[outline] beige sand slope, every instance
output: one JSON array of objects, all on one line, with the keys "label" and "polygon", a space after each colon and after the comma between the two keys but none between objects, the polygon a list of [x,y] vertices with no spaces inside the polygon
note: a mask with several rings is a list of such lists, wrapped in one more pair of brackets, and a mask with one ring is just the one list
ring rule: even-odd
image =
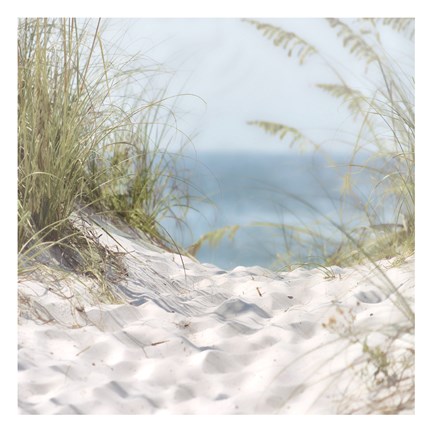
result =
[{"label": "beige sand slope", "polygon": [[[413,404],[406,401],[408,388],[412,385],[413,368],[400,365],[414,345],[414,336],[406,332],[407,320],[397,294],[389,291],[387,277],[413,308],[414,297],[414,256],[396,267],[387,262],[380,263],[381,273],[368,266],[344,269],[333,267],[329,275],[320,270],[298,270],[276,274],[259,267],[238,267],[228,272],[159,250],[125,232],[110,227],[111,238],[101,231],[101,240],[115,248],[120,244],[130,253],[123,256],[128,275],[115,285],[125,300],[124,304],[96,305],[84,288],[93,283],[91,279],[66,277],[54,283],[40,280],[20,280],[19,285],[21,311],[19,321],[19,413],[38,414],[140,414],[163,413],[186,414],[335,414],[341,412],[371,412],[380,408],[375,400],[384,398],[386,407],[404,403],[407,413],[413,413]],[[394,365],[379,364],[380,353],[388,350],[397,361]],[[35,309],[41,319],[34,320]]]}]

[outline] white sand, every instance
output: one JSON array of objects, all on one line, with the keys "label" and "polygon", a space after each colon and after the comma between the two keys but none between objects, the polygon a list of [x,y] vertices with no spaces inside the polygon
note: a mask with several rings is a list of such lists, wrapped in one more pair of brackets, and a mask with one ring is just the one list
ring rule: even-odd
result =
[{"label": "white sand", "polygon": [[[276,274],[259,267],[240,267],[228,272],[183,257],[186,275],[179,256],[164,252],[111,227],[112,236],[130,253],[124,256],[128,276],[116,286],[125,299],[125,304],[97,305],[85,293],[84,284],[91,285],[92,279],[67,277],[53,285],[47,281],[23,280],[19,282],[21,312],[19,322],[19,413],[40,414],[145,414],[158,413],[191,414],[333,414],[353,411],[368,412],[367,403],[384,394],[379,392],[379,381],[387,378],[362,352],[365,337],[369,346],[385,348],[388,341],[407,320],[395,304],[396,294],[389,294],[385,279],[369,266],[345,269],[332,267],[333,279],[325,279],[324,271],[302,269]],[[414,302],[414,256],[401,265],[392,267],[390,262],[381,262],[381,268],[412,307]],[[414,345],[414,335],[403,334],[390,347],[395,358],[402,358]],[[399,385],[396,399],[404,397],[404,388],[412,385],[413,369],[409,368],[398,375],[407,378],[401,383],[394,383],[392,389]],[[115,248],[114,240],[103,233],[101,240]],[[45,323],[34,319],[30,311],[36,309]],[[413,407],[404,412],[413,414]]]}]

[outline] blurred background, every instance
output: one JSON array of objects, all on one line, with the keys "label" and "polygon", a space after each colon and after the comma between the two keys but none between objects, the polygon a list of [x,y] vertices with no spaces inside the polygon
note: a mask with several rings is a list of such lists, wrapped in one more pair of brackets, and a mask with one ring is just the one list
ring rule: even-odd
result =
[{"label": "blurred background", "polygon": [[[335,229],[323,220],[322,214],[337,221],[341,218],[341,197],[344,168],[351,158],[353,146],[361,128],[361,118],[354,118],[341,100],[317,88],[317,84],[337,82],[336,69],[350,87],[363,91],[373,88],[377,73],[353,58],[325,19],[257,19],[298,35],[315,46],[320,55],[310,57],[302,65],[294,55],[291,59],[286,51],[276,46],[250,23],[240,19],[105,19],[103,33],[117,56],[140,53],[151,71],[137,85],[136,95],[140,94],[139,88],[150,88],[157,93],[162,89],[168,101],[175,97],[175,105],[171,106],[175,133],[170,142],[171,151],[185,147],[181,164],[190,175],[191,193],[208,198],[195,201],[183,224],[168,219],[162,223],[172,237],[184,247],[191,245],[208,232],[227,226],[240,226],[232,240],[226,235],[216,247],[204,242],[197,252],[197,258],[226,269],[241,265],[279,266],[278,258],[288,254],[298,260],[315,256],[312,246],[295,242],[291,232],[271,225],[307,226],[312,224],[325,234]],[[381,42],[403,76],[409,79],[414,75],[414,44],[399,33],[383,28],[380,32]],[[299,130],[308,139],[293,144],[288,136],[283,139],[249,123],[255,121],[264,121],[284,124]],[[343,218],[356,226],[370,222],[359,220],[365,215],[354,201],[351,206],[343,208]],[[369,181],[370,172],[363,172],[358,193],[366,197],[374,183]],[[393,223],[392,216],[383,210],[374,222]],[[359,159],[368,157],[366,144]],[[312,209],[302,201],[312,204]]]}]

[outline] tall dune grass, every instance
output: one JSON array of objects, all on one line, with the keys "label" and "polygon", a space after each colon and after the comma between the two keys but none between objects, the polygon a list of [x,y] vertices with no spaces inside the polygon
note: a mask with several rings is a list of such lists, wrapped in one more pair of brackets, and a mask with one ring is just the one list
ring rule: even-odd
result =
[{"label": "tall dune grass", "polygon": [[[414,408],[414,350],[413,340],[415,321],[412,299],[405,298],[383,270],[380,260],[394,258],[393,263],[398,265],[415,252],[415,126],[414,101],[414,78],[407,75],[388,55],[382,42],[381,30],[390,29],[403,35],[412,42],[414,38],[414,20],[396,18],[344,20],[330,18],[327,22],[353,58],[364,65],[366,78],[372,70],[371,88],[363,90],[350,86],[335,64],[328,61],[315,46],[298,35],[274,25],[253,20],[245,20],[291,57],[296,57],[303,66],[311,57],[318,56],[334,73],[335,83],[317,83],[317,88],[340,100],[353,118],[360,122],[359,132],[351,144],[351,158],[345,168],[340,221],[331,220],[325,215],[317,215],[332,225],[334,233],[323,233],[319,226],[295,227],[272,223],[266,224],[280,229],[281,234],[305,243],[312,242],[315,252],[321,247],[321,265],[350,265],[365,262],[372,264],[381,281],[379,287],[403,314],[405,320],[398,326],[378,329],[386,343],[372,347],[368,345],[368,333],[356,334],[355,340],[351,337],[355,328],[355,318],[332,329],[351,344],[360,344],[362,355],[351,368],[351,373],[360,373],[370,388],[369,401],[357,401],[350,388],[341,407],[343,413],[397,413]],[[293,145],[308,145],[314,150],[320,152],[322,148],[293,125],[280,124],[265,120],[253,120],[249,123]],[[354,226],[344,219],[344,209],[353,204],[363,213],[366,225]],[[361,171],[368,173],[374,186],[365,194],[355,174]],[[295,199],[314,211],[314,205],[290,193],[282,194],[286,200]],[[338,232],[343,242],[334,243],[333,238]],[[378,373],[382,375],[383,379],[377,380]]]},{"label": "tall dune grass", "polygon": [[[334,245],[323,255],[327,264],[347,265],[361,261],[365,258],[364,249],[373,259],[388,258],[398,255],[408,255],[414,251],[415,225],[415,178],[414,174],[415,134],[414,103],[414,82],[412,77],[405,76],[404,71],[388,56],[379,32],[388,27],[412,40],[414,36],[414,21],[409,19],[370,19],[342,20],[330,18],[326,21],[335,31],[342,44],[356,60],[363,64],[371,87],[363,90],[350,86],[335,64],[330,62],[315,46],[298,35],[273,25],[253,20],[245,20],[256,28],[277,47],[286,51],[290,57],[296,57],[306,68],[309,57],[318,56],[334,74],[336,81],[332,83],[318,83],[317,88],[339,100],[346,107],[348,112],[360,125],[358,134],[351,144],[351,157],[344,172],[341,208],[343,230],[349,232],[351,240],[346,235],[344,244],[335,245],[332,238],[324,238],[321,231],[312,229],[306,236],[303,228],[294,234],[301,235],[300,241],[307,242],[321,239],[321,245]],[[254,120],[249,123],[254,125],[294,146],[303,145],[320,152],[322,147],[293,125],[280,124],[270,121]],[[367,223],[362,226],[349,227],[343,219],[343,210],[349,205],[354,205],[363,212]],[[366,172],[374,185],[365,196],[359,183],[360,174]],[[294,228],[280,225],[281,230]],[[330,159],[329,154],[323,152],[326,158]]]},{"label": "tall dune grass", "polygon": [[124,57],[111,53],[102,37],[101,20],[51,19],[21,19],[18,23],[18,241],[21,271],[29,262],[58,248],[78,270],[91,266],[96,271],[103,252],[90,236],[78,229],[72,222],[72,215],[88,207],[100,213],[119,216],[154,240],[167,247],[173,243],[161,225],[163,218],[172,217],[181,221],[190,204],[188,178],[178,169],[183,146],[188,144],[188,139],[177,130],[174,111],[176,96],[169,96],[166,89],[152,88],[150,76],[163,73],[156,67],[143,65],[137,57]]}]

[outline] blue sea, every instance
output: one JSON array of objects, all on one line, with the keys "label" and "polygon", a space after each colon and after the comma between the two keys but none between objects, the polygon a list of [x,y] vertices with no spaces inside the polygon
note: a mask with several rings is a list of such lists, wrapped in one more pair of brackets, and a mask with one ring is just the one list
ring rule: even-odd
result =
[{"label": "blue sea", "polygon": [[[175,240],[184,246],[189,246],[206,233],[223,227],[237,225],[241,226],[232,240],[226,237],[215,247],[205,243],[196,256],[200,261],[214,264],[226,270],[239,266],[250,266],[257,265],[269,268],[281,268],[287,260],[291,262],[319,262],[323,253],[322,236],[303,236],[300,241],[295,239],[295,231],[291,227],[311,229],[324,234],[330,240],[324,243],[325,251],[329,253],[340,243],[341,233],[326,218],[340,224],[343,213],[343,220],[355,226],[364,223],[364,210],[355,206],[355,200],[341,212],[342,175],[350,158],[341,156],[334,156],[329,160],[318,154],[301,154],[288,152],[284,154],[258,153],[205,152],[185,158],[185,165],[190,174],[191,193],[200,196],[204,196],[208,199],[192,203],[195,210],[191,210],[184,222],[187,229],[168,223],[164,224]],[[366,197],[370,174],[364,173],[363,178],[363,191],[359,193]],[[285,229],[269,227],[268,223],[285,225]]]}]

